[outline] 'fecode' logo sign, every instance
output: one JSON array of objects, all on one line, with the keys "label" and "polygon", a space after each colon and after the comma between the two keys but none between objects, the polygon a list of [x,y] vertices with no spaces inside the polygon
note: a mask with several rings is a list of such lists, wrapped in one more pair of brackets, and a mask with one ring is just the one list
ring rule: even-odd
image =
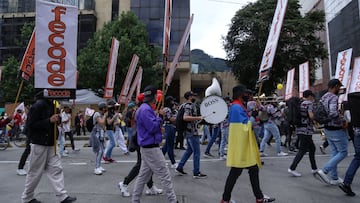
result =
[{"label": "'fecode' logo sign", "polygon": [[51,46],[47,51],[48,55],[52,60],[47,63],[47,70],[50,74],[48,77],[48,83],[53,86],[60,86],[64,85],[65,81],[65,65],[66,49],[62,46],[64,46],[64,34],[66,30],[66,24],[60,20],[62,15],[66,14],[66,7],[58,6],[51,10],[51,12],[54,13],[54,20],[49,22],[48,27],[52,34],[49,35],[48,40]]}]

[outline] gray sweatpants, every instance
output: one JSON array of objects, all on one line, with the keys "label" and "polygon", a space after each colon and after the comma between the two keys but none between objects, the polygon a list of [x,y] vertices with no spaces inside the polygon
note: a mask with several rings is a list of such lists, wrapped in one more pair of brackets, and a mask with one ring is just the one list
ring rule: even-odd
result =
[{"label": "gray sweatpants", "polygon": [[159,147],[155,148],[142,148],[140,149],[142,161],[140,171],[137,178],[132,197],[132,203],[140,203],[140,198],[144,188],[144,185],[149,181],[152,174],[155,174],[159,179],[163,188],[167,195],[169,203],[176,203],[177,201],[174,189],[173,190],[173,185],[171,181],[170,173],[168,168],[166,165],[165,158],[162,152]]},{"label": "gray sweatpants", "polygon": [[58,203],[62,201],[67,197],[66,191],[64,188],[64,179],[63,170],[60,159],[58,155],[54,155],[54,146],[45,146],[34,144],[31,145],[31,150],[29,162],[29,168],[25,183],[25,188],[21,198],[24,203],[31,201],[34,197],[34,192],[42,176],[43,172],[47,172],[46,173],[55,191]]}]

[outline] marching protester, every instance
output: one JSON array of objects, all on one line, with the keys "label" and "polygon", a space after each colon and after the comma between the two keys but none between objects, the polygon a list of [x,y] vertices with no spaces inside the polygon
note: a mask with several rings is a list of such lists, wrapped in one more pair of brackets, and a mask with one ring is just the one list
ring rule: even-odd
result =
[{"label": "marching protester", "polygon": [[[316,174],[321,180],[328,184],[334,185],[338,185],[344,182],[342,179],[338,177],[337,169],[337,165],[347,156],[348,150],[348,138],[346,128],[347,128],[347,124],[343,117],[339,112],[338,103],[338,97],[340,88],[343,84],[337,79],[333,79],[328,82],[328,92],[323,95],[320,102],[324,105],[330,119],[330,121],[324,126],[327,139],[331,148],[331,156],[329,161],[324,165],[322,169],[318,170]],[[328,173],[330,176],[329,178]]]},{"label": "marching protester", "polygon": [[72,149],[73,151],[77,151],[81,150],[79,148],[75,148],[74,140],[72,131],[71,130],[71,110],[69,106],[67,105],[65,105],[62,113],[61,116],[62,127],[64,132],[65,137],[68,136],[70,140]]},{"label": "marching protester", "polygon": [[314,131],[313,121],[314,117],[313,108],[313,104],[315,97],[311,90],[307,90],[303,92],[303,97],[304,101],[301,102],[300,106],[301,124],[296,127],[296,133],[299,139],[299,150],[296,155],[288,171],[291,174],[296,177],[300,177],[302,175],[295,170],[297,166],[307,151],[309,153],[309,157],[313,174],[317,172],[317,167],[315,159],[315,152],[316,148],[312,138]]},{"label": "marching protester", "polygon": [[[172,203],[176,203],[177,200],[171,179],[170,172],[166,165],[165,158],[161,150],[159,145],[162,141],[162,119],[156,115],[152,107],[156,102],[156,97],[157,91],[155,87],[150,85],[144,89],[144,102],[139,108],[136,113],[136,122],[138,143],[140,147],[140,151],[142,156],[142,161],[139,174],[137,178],[135,186],[133,191],[132,200],[133,203],[139,203],[142,192],[145,184],[150,178],[153,173],[159,178],[168,198],[168,202]],[[164,114],[163,109],[158,112],[162,115]]]},{"label": "marching protester", "polygon": [[358,169],[360,165],[360,114],[359,107],[360,103],[359,96],[358,92],[356,93],[352,93],[348,95],[349,104],[350,108],[350,120],[353,126],[354,131],[353,144],[355,150],[355,154],[353,159],[347,169],[344,180],[343,182],[339,184],[339,186],[347,195],[351,196],[355,196],[356,194],[352,191],[351,186],[352,183]]},{"label": "marching protester", "polygon": [[197,94],[191,91],[189,91],[184,94],[185,99],[187,100],[184,107],[185,108],[184,113],[183,120],[187,122],[186,126],[185,135],[187,143],[187,147],[179,163],[177,168],[174,170],[180,175],[184,175],[188,174],[183,170],[184,165],[193,153],[193,178],[205,178],[208,176],[200,172],[200,139],[197,127],[197,122],[202,120],[202,116],[197,116],[197,110],[195,104]]},{"label": "marching protester", "polygon": [[115,104],[115,114],[119,114],[118,119],[117,118],[114,122],[114,135],[115,143],[117,144],[124,155],[129,155],[129,152],[125,142],[125,140],[123,132],[121,128],[121,118],[122,116],[120,112],[119,111],[119,104]]},{"label": "marching protester", "polygon": [[135,117],[134,119],[135,108],[134,110],[135,104],[133,103],[129,103],[127,111],[126,111],[124,119],[126,127],[127,135],[127,137],[128,145],[132,135],[133,133],[134,129],[134,125]]},{"label": "marching protester", "polygon": [[176,112],[174,108],[174,101],[175,99],[171,96],[167,96],[165,100],[165,106],[164,111],[165,113],[164,118],[165,138],[165,143],[163,147],[162,146],[162,151],[164,155],[167,153],[171,162],[171,168],[176,168],[177,166],[174,155],[174,145],[176,130],[175,121],[176,123]]},{"label": "marching protester", "polygon": [[244,169],[248,169],[253,192],[256,198],[256,203],[271,202],[276,199],[264,195],[260,189],[259,176],[259,167],[261,167],[260,157],[258,148],[247,110],[244,103],[246,103],[248,98],[245,95],[246,87],[243,85],[238,85],[233,88],[233,102],[230,108],[229,115],[229,134],[227,160],[227,166],[231,168],[225,184],[224,192],[223,193],[221,203],[229,203],[234,202],[231,198],[231,194],[237,179],[241,174]]},{"label": "marching protester", "polygon": [[[135,178],[139,173],[141,165],[141,157],[140,148],[137,142],[137,136],[136,123],[135,121],[135,126],[133,136],[132,136],[130,141],[129,142],[129,149],[133,148],[132,150],[136,151],[137,155],[137,159],[136,163],[130,171],[128,175],[124,178],[124,180],[118,183],[118,186],[123,197],[129,197],[130,195],[129,191],[128,190],[128,186]],[[163,190],[156,187],[154,184],[151,176],[148,182],[147,183],[147,187],[148,187],[145,191],[146,196],[147,195],[155,195],[162,194]],[[140,106],[143,102],[144,98],[142,94],[141,94],[137,96],[137,100],[139,101],[138,106]],[[136,113],[136,108],[135,110],[135,115]]]},{"label": "marching protester", "polygon": [[95,165],[94,174],[97,175],[102,175],[102,173],[106,171],[101,165],[101,160],[103,156],[104,150],[104,142],[105,138],[106,122],[105,113],[107,108],[107,104],[105,102],[101,102],[98,104],[99,112],[95,112],[93,116],[93,122],[94,126],[91,133],[90,137],[91,141],[90,141],[93,151],[96,155]]},{"label": "marching protester", "polygon": [[23,191],[21,198],[23,203],[39,203],[41,202],[34,198],[34,192],[44,172],[46,172],[56,194],[57,200],[62,203],[68,203],[76,201],[76,197],[71,197],[67,195],[67,192],[64,188],[64,174],[62,168],[61,161],[58,155],[54,154],[55,137],[54,126],[59,119],[59,114],[54,114],[54,105],[51,100],[43,98],[43,90],[36,95],[36,102],[31,107],[29,111],[27,123],[27,132],[32,144],[31,147],[30,157],[28,173],[26,177],[24,193]]},{"label": "marching protester", "polygon": [[105,157],[104,155],[103,159],[105,162],[106,163],[111,163],[115,161],[115,160],[112,159],[112,151],[115,146],[114,127],[114,122],[119,118],[119,114],[117,113],[115,113],[115,106],[116,102],[112,100],[107,101],[108,109],[104,116],[105,116],[106,130],[107,135],[109,139],[109,141],[107,145],[104,154],[105,152]]},{"label": "marching protester", "polygon": [[75,124],[77,136],[80,136],[81,135],[81,131],[82,131],[84,136],[86,135],[85,130],[85,121],[83,111],[79,111],[77,115],[75,117]]}]

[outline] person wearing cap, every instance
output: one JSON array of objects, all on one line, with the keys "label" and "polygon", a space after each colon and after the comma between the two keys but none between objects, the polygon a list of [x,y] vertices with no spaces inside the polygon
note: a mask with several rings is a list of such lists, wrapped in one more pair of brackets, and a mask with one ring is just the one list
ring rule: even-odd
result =
[{"label": "person wearing cap", "polygon": [[94,174],[97,175],[102,175],[102,173],[106,171],[101,165],[101,160],[103,156],[104,150],[104,140],[105,140],[104,136],[106,128],[106,119],[105,115],[107,108],[107,104],[104,102],[100,102],[98,105],[99,111],[95,112],[93,115],[93,122],[94,126],[91,132],[90,136],[90,140],[93,151],[96,155],[95,164]]},{"label": "person wearing cap", "polygon": [[[152,108],[152,105],[156,104],[157,89],[153,86],[149,85],[144,90],[144,103],[138,108],[135,116],[136,122],[138,145],[140,146],[141,158],[142,160],[140,169],[133,192],[131,203],[139,203],[145,185],[154,173],[160,181],[166,194],[169,203],[176,203],[177,200],[171,179],[170,172],[166,164],[165,158],[160,148],[160,144],[162,141],[162,120],[155,112]],[[163,115],[164,113],[162,109],[158,112]]]},{"label": "person wearing cap", "polygon": [[187,173],[183,170],[184,166],[189,158],[193,153],[193,178],[197,179],[204,178],[208,176],[200,172],[200,138],[199,133],[197,127],[197,123],[203,119],[202,116],[197,116],[197,110],[195,104],[197,94],[191,91],[189,91],[184,94],[185,99],[187,100],[185,104],[183,104],[185,109],[184,114],[183,120],[188,122],[186,127],[185,134],[186,139],[187,143],[187,147],[179,163],[177,168],[175,170],[176,173],[180,175],[186,175]]},{"label": "person wearing cap", "polygon": [[27,134],[32,143],[30,155],[28,173],[25,182],[25,188],[21,197],[23,203],[41,203],[40,201],[34,198],[35,189],[39,183],[44,172],[45,172],[55,192],[57,201],[63,203],[70,203],[76,201],[76,197],[69,197],[64,187],[64,174],[61,161],[58,155],[54,154],[54,146],[56,143],[55,137],[58,132],[54,131],[55,126],[59,119],[59,113],[54,113],[56,108],[52,100],[44,98],[42,95],[43,91],[36,94],[36,100],[29,110],[26,126],[27,130]]},{"label": "person wearing cap", "polygon": [[115,113],[115,106],[116,102],[112,99],[107,102],[108,108],[108,109],[104,116],[105,116],[106,120],[106,133],[109,139],[108,143],[104,152],[105,156],[104,155],[103,159],[105,162],[106,163],[112,163],[116,160],[112,159],[112,153],[113,149],[115,146],[114,127],[114,122],[119,118],[119,114],[117,113]]},{"label": "person wearing cap", "polygon": [[300,178],[301,174],[295,170],[298,164],[299,164],[306,152],[309,152],[309,157],[311,165],[311,170],[313,174],[317,172],[317,167],[315,159],[315,152],[316,148],[312,138],[314,131],[313,121],[314,117],[313,108],[313,104],[315,96],[311,90],[307,90],[303,92],[303,100],[300,105],[301,124],[296,126],[295,132],[299,139],[299,150],[296,155],[288,171],[292,175]]},{"label": "person wearing cap", "polygon": [[246,99],[248,100],[245,86],[240,84],[233,88],[233,101],[231,106],[230,106],[228,119],[229,121],[229,131],[228,148],[226,164],[230,169],[225,185],[221,201],[220,203],[229,203],[234,202],[231,198],[231,194],[238,178],[244,169],[247,169],[249,175],[253,193],[256,199],[256,203],[270,202],[275,201],[275,198],[271,198],[263,194],[260,187],[259,176],[259,168],[261,165],[260,156],[255,136],[252,128],[252,124],[250,120],[250,116],[245,106]]},{"label": "person wearing cap", "polygon": [[341,81],[337,79],[333,79],[328,82],[328,92],[322,96],[320,101],[325,108],[329,115],[330,121],[324,125],[326,137],[328,141],[332,151],[330,159],[321,169],[317,171],[316,175],[323,181],[328,184],[335,185],[339,185],[344,181],[338,177],[337,169],[337,165],[344,159],[345,159],[348,153],[348,138],[346,128],[347,128],[347,124],[342,114],[340,114],[338,106],[339,92],[342,85]]},{"label": "person wearing cap", "polygon": [[174,108],[174,101],[175,99],[171,96],[167,96],[165,99],[165,105],[164,111],[165,113],[164,118],[165,138],[165,143],[163,147],[162,146],[162,151],[164,155],[167,153],[169,158],[171,162],[171,168],[176,168],[177,166],[174,155],[174,143],[176,131],[176,125],[175,127],[176,119],[176,112]]}]

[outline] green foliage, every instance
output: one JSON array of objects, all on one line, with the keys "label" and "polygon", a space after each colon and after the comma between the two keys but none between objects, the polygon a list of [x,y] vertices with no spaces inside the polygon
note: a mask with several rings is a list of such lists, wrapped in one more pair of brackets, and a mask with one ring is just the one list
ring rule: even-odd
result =
[{"label": "green foliage", "polygon": [[[276,6],[277,0],[258,0],[257,2],[249,4],[238,11],[232,19],[230,28],[224,40],[224,47],[227,53],[227,57],[235,75],[240,82],[251,88],[255,87],[258,77],[258,72],[265,47],[271,24]],[[314,65],[315,58],[326,58],[327,52],[322,41],[317,34],[320,31],[324,30],[324,20],[325,15],[323,11],[316,11],[309,13],[303,17],[299,10],[300,6],[298,0],[289,0],[283,25],[278,44],[274,61],[270,75],[270,80],[266,81],[263,86],[263,90],[267,93],[273,92],[276,88],[276,84],[286,80],[286,75],[288,70],[306,61],[310,61],[310,73],[311,81],[314,81],[315,73],[315,69]]]},{"label": "green foliage", "polygon": [[105,25],[103,29],[96,32],[91,40],[89,40],[87,47],[81,50],[77,60],[78,65],[79,77],[78,88],[89,88],[95,90],[104,88],[108,66],[112,36],[119,40],[119,46],[114,93],[119,93],[120,91],[133,55],[133,54],[137,54],[140,58],[138,66],[142,66],[144,71],[142,82],[143,86],[150,84],[160,85],[162,72],[161,67],[154,65],[160,60],[161,49],[153,46],[148,43],[148,35],[144,24],[139,21],[135,14],[131,12],[121,14],[120,18]]},{"label": "green foliage", "polygon": [[26,22],[21,29],[21,38],[19,39],[15,39],[15,44],[18,46],[23,47],[27,47],[29,41],[32,33],[35,26],[35,22]]},{"label": "green foliage", "polygon": [[[1,95],[2,99],[1,103],[14,103],[21,80],[18,77],[20,62],[17,61],[16,58],[12,56],[4,62],[4,67],[2,72],[1,89]],[[18,101],[21,102],[25,102],[25,104],[29,104],[33,102],[33,95],[34,91],[33,82],[33,77],[32,77],[30,82],[29,83],[24,81],[24,84]]]},{"label": "green foliage", "polygon": [[202,50],[196,49],[192,50],[191,51],[191,63],[200,65],[199,66],[199,73],[216,72],[218,72],[229,71],[230,69],[227,65],[225,60],[220,58],[214,58],[205,53]]}]

